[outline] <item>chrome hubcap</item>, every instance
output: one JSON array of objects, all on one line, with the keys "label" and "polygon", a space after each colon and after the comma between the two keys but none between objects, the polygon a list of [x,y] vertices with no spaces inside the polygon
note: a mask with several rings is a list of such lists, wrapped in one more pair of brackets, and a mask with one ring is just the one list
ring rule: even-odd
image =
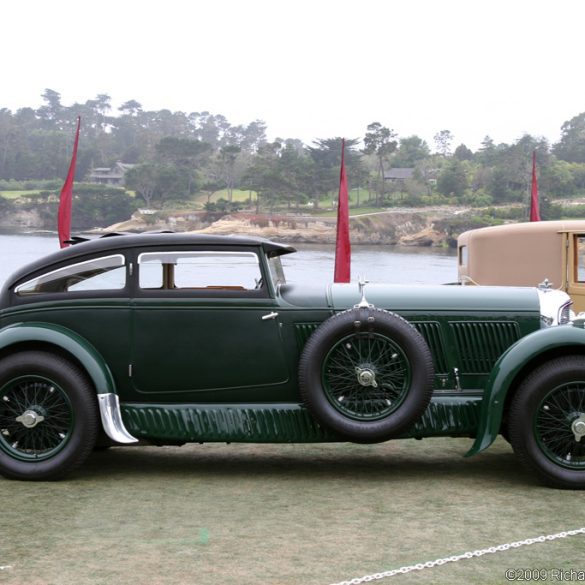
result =
[{"label": "chrome hubcap", "polygon": [[585,435],[585,414],[581,414],[578,418],[574,420],[571,426],[571,429],[574,435],[577,442],[580,442],[581,438]]},{"label": "chrome hubcap", "polygon": [[34,428],[38,424],[44,421],[44,416],[39,414],[33,410],[26,410],[22,415],[18,416],[15,420],[20,423],[27,428]]},{"label": "chrome hubcap", "polygon": [[356,367],[355,372],[356,370],[357,378],[359,384],[365,387],[371,386],[377,388],[378,386],[375,375],[375,373],[372,369]]}]

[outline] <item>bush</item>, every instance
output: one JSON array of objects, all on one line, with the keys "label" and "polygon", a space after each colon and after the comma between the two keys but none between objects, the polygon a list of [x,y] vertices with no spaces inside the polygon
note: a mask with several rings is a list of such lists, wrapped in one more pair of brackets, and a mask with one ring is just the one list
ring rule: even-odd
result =
[{"label": "bush", "polygon": [[526,208],[522,207],[494,208],[493,207],[486,210],[485,215],[489,217],[503,220],[524,221],[527,219],[527,212]]},{"label": "bush", "polygon": [[[74,189],[74,198],[72,206],[72,220],[76,228],[80,229],[96,227],[105,227],[112,224],[129,219],[138,206],[138,202],[121,188],[103,187],[99,189],[85,187]],[[91,187],[100,187],[96,185]]]},{"label": "bush", "polygon": [[207,212],[215,213],[217,212],[226,214],[238,212],[241,208],[241,202],[233,201],[231,202],[221,197],[217,202],[207,202],[204,207]]},{"label": "bush", "polygon": [[[128,219],[137,208],[137,201],[123,189],[91,184],[80,184],[74,186],[72,208],[72,230],[82,230],[97,227],[104,227]],[[38,196],[22,196],[23,208],[29,210],[36,209],[46,229],[55,229],[57,225],[57,218],[59,203],[59,190],[54,191],[42,191]]]},{"label": "bush", "polygon": [[4,217],[9,215],[14,209],[14,204],[10,201],[1,197],[0,198],[0,217]]},{"label": "bush", "polygon": [[562,217],[578,219],[585,219],[585,205],[572,205],[568,206],[563,206],[561,209],[561,213]]},{"label": "bush", "polygon": [[42,180],[31,180],[19,181],[12,179],[7,180],[0,180],[0,191],[21,191],[44,190],[51,190],[60,189],[63,184],[63,180],[58,179]]},{"label": "bush", "polygon": [[481,188],[476,191],[467,191],[463,197],[462,202],[473,207],[484,207],[489,205],[493,203],[493,198]]}]

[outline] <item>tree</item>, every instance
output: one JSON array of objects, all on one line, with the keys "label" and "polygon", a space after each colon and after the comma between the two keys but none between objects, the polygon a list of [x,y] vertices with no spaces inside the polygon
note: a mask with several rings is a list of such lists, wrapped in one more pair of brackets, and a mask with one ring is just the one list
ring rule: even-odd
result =
[{"label": "tree", "polygon": [[397,149],[397,142],[395,139],[398,135],[392,130],[383,126],[378,122],[374,122],[367,126],[367,131],[364,138],[364,153],[376,156],[378,165],[377,172],[376,206],[383,200],[385,191],[385,169],[384,165],[386,160]]},{"label": "tree", "polygon": [[235,164],[238,156],[241,151],[241,147],[234,145],[228,145],[221,148],[219,157],[222,164],[223,175],[228,193],[228,202],[233,200],[234,176]]},{"label": "tree", "polygon": [[242,180],[242,186],[257,193],[256,206],[257,213],[262,205],[266,205],[271,208],[275,206],[282,194],[288,187],[286,180],[279,172],[277,165],[279,156],[282,146],[279,142],[272,142],[260,147],[257,154],[254,158],[252,165],[249,167]]},{"label": "tree", "polygon": [[136,202],[124,189],[99,185],[80,185],[75,188],[72,222],[74,229],[86,229],[98,226],[105,226],[128,219],[136,209]]},{"label": "tree", "polygon": [[153,164],[142,164],[127,170],[125,177],[125,183],[127,188],[134,190],[144,201],[147,208],[153,208],[153,200],[157,193],[158,182],[157,169]]},{"label": "tree", "polygon": [[392,167],[406,168],[415,167],[418,162],[430,157],[430,151],[427,143],[421,138],[415,135],[404,138],[401,138],[399,142],[399,146],[392,159]]},{"label": "tree", "polygon": [[[328,193],[335,192],[339,189],[339,176],[341,160],[342,137],[319,139],[313,142],[313,146],[307,147],[307,152],[312,161],[312,185],[308,185],[305,193],[312,198],[316,206],[318,206],[320,197]],[[356,185],[363,175],[361,156],[357,149],[358,139],[345,139],[345,160],[346,172],[350,188]]]},{"label": "tree", "polygon": [[442,130],[433,136],[437,152],[443,156],[449,156],[451,151],[451,144],[454,138],[452,134],[449,130]]},{"label": "tree", "polygon": [[444,167],[439,176],[437,182],[437,190],[442,194],[446,196],[455,196],[459,198],[463,196],[468,185],[467,177],[463,163],[457,159],[454,158]]},{"label": "tree", "polygon": [[497,149],[495,144],[492,138],[488,135],[486,135],[483,140],[480,146],[478,153],[478,157],[480,161],[485,165],[490,165],[495,159],[497,155]]},{"label": "tree", "polygon": [[256,153],[258,149],[267,143],[266,134],[266,125],[264,121],[257,119],[248,124],[243,131],[242,135],[243,137],[241,145],[242,149],[246,150],[252,153]]},{"label": "tree", "polygon": [[207,158],[211,151],[211,147],[209,144],[195,140],[171,137],[167,137],[162,139],[156,146],[156,150],[160,161],[174,167],[184,178],[184,182],[186,186],[185,192],[181,193],[175,193],[175,196],[186,198],[190,196],[194,191],[196,183],[198,167],[203,166],[204,159]]},{"label": "tree", "polygon": [[286,201],[289,210],[294,201],[298,210],[300,203],[304,202],[313,192],[313,179],[315,167],[313,161],[306,153],[303,149],[299,149],[297,144],[293,141],[287,140],[281,151],[276,165],[277,171],[284,180],[282,187],[281,194],[282,199]]},{"label": "tree", "polygon": [[47,123],[47,127],[54,125],[58,128],[60,128],[61,116],[63,111],[63,107],[61,103],[61,94],[54,90],[48,88],[43,91],[42,97],[46,104],[42,106],[37,110],[39,117]]},{"label": "tree", "polygon": [[128,100],[121,105],[118,109],[122,114],[135,117],[142,112],[142,105],[135,100]]},{"label": "tree", "polygon": [[465,144],[461,144],[454,150],[454,157],[461,161],[468,160],[473,160],[473,153]]},{"label": "tree", "polygon": [[559,159],[571,162],[585,163],[585,111],[564,123],[561,127],[562,136],[560,140],[553,148],[553,152]]}]

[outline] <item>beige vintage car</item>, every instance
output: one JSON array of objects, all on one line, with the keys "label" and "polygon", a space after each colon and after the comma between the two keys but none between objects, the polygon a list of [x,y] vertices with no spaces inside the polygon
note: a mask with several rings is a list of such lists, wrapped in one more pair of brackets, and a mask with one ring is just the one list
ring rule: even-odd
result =
[{"label": "beige vintage car", "polygon": [[460,284],[519,286],[536,286],[548,279],[552,287],[567,292],[574,302],[573,310],[577,313],[585,310],[585,220],[574,220],[570,221],[547,221],[513,224],[470,230],[460,235],[458,239],[458,275]]}]

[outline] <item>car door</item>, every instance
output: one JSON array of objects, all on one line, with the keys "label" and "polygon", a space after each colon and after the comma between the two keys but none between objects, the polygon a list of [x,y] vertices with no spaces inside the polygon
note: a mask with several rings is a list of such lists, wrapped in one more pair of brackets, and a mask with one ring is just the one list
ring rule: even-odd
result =
[{"label": "car door", "polygon": [[132,334],[131,379],[136,395],[152,400],[187,402],[232,402],[274,400],[279,388],[288,382],[289,374],[283,349],[276,302],[269,295],[264,278],[259,249],[249,247],[242,249],[183,249],[146,251],[138,255],[138,287],[132,308]]}]

